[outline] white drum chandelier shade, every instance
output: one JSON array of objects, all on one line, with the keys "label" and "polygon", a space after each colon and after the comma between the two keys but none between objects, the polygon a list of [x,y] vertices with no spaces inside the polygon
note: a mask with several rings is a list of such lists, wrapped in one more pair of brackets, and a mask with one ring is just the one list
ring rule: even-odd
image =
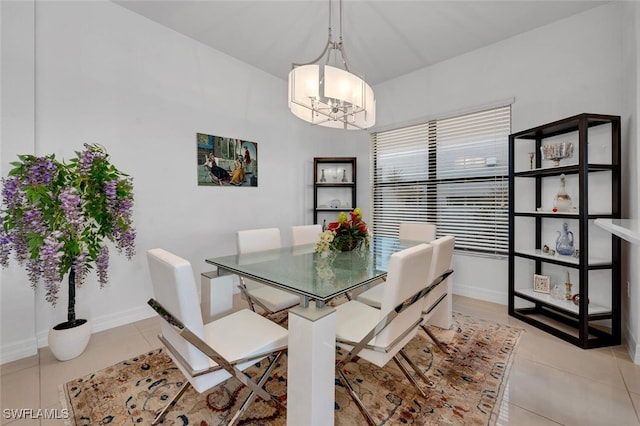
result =
[{"label": "white drum chandelier shade", "polygon": [[[372,88],[361,78],[350,72],[344,51],[342,39],[342,29],[340,29],[340,42],[332,42],[331,21],[331,0],[330,1],[329,24],[329,38],[324,50],[317,59],[305,64],[293,64],[292,69],[289,74],[289,92],[288,105],[293,114],[302,119],[311,123],[333,128],[352,129],[365,129],[375,124],[375,99]],[[333,66],[317,64],[326,55],[328,63],[332,51],[339,51],[342,59],[344,70]],[[342,13],[340,9],[340,22],[342,22]],[[342,9],[342,0],[339,7]]]}]

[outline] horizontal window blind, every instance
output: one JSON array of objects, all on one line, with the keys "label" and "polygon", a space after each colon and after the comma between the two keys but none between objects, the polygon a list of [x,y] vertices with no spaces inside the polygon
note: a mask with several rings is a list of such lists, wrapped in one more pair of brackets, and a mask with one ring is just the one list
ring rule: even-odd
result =
[{"label": "horizontal window blind", "polygon": [[508,241],[508,182],[508,136],[510,132],[511,114],[510,105],[498,108],[429,122],[404,128],[371,134],[372,196],[372,229],[375,234],[397,236],[399,222],[428,222],[436,224],[437,236],[452,235],[456,236],[456,249],[489,254],[506,254]]}]

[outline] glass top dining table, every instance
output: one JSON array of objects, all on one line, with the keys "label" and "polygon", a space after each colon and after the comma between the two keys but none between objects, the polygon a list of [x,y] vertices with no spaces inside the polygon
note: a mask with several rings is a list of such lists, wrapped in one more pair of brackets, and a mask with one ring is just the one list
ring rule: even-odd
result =
[{"label": "glass top dining table", "polygon": [[392,254],[419,242],[379,236],[372,237],[369,249],[362,250],[358,248],[348,252],[330,252],[327,257],[314,252],[315,244],[303,245],[243,254],[238,254],[206,259],[207,263],[215,265],[218,269],[227,273],[239,275],[303,296],[303,305],[307,304],[309,299],[315,300],[317,306],[322,306],[326,301],[359,287],[381,280],[387,273],[389,259]]},{"label": "glass top dining table", "polygon": [[[286,421],[288,426],[330,426],[334,424],[335,391],[335,360],[336,308],[325,303],[330,299],[362,286],[381,280],[386,276],[391,255],[418,242],[378,236],[372,238],[369,249],[344,252],[332,252],[326,257],[314,252],[314,244],[205,259],[207,263],[215,265],[221,275],[237,275],[297,294],[301,297],[301,304],[288,310],[287,404]],[[210,286],[212,298],[218,301],[227,300],[220,305],[230,306],[232,292],[227,279]],[[309,304],[309,300],[315,300],[315,304]]]}]

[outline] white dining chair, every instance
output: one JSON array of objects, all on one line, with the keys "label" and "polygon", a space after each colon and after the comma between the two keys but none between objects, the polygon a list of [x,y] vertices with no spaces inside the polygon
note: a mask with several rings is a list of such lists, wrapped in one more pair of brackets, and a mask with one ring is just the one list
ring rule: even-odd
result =
[{"label": "white dining chair", "polygon": [[399,225],[399,239],[404,240],[409,240],[425,242],[430,242],[436,239],[436,227],[434,224],[423,222],[401,222]]},{"label": "white dining chair", "polygon": [[349,352],[336,365],[336,373],[369,424],[375,425],[376,423],[342,370],[343,366],[357,357],[370,362],[379,367],[386,365],[392,359],[420,394],[426,397],[425,393],[397,356],[399,353],[409,365],[426,383],[431,383],[424,374],[409,358],[403,350],[405,346],[415,335],[422,320],[422,307],[426,288],[424,284],[424,277],[429,275],[433,248],[427,244],[420,244],[393,254],[390,259],[381,308],[377,309],[356,300],[350,301],[336,307],[336,345]]},{"label": "white dining chair", "polygon": [[312,244],[316,243],[319,239],[322,232],[322,226],[318,224],[312,225],[299,225],[291,227],[292,237],[292,246],[295,246],[307,244]]},{"label": "white dining chair", "polygon": [[[419,241],[429,243],[435,239],[436,229],[434,224],[423,222],[401,222],[399,225],[399,239],[404,240]],[[381,304],[384,282],[371,287],[358,295],[357,300],[369,305],[379,308]]]},{"label": "white dining chair", "polygon": [[[253,280],[241,277],[239,288],[249,304],[251,310],[255,311],[255,304],[261,307],[267,316],[292,307],[300,303],[300,297],[294,294],[269,286],[265,285]],[[281,236],[279,228],[263,228],[259,229],[241,230],[236,233],[237,241],[237,249],[239,254],[245,254],[259,251],[277,249],[281,248]]]},{"label": "white dining chair", "polygon": [[[250,389],[250,393],[228,424],[235,425],[257,395],[266,401],[273,400],[278,403],[263,387],[275,365],[286,349],[289,335],[286,329],[264,317],[246,308],[205,324],[202,319],[195,279],[191,265],[188,261],[162,249],[155,249],[147,251],[147,258],[154,296],[148,303],[162,318],[160,339],[170,357],[188,380],[157,415],[152,424],[158,424],[191,385],[198,393],[204,393],[233,376]],[[263,360],[267,360],[266,371],[255,381],[245,374],[243,370]]]},{"label": "white dining chair", "polygon": [[425,326],[428,324],[439,326],[442,328],[448,328],[451,322],[452,310],[452,290],[449,277],[453,272],[452,268],[452,262],[455,245],[455,236],[446,236],[436,239],[430,243],[434,248],[431,267],[428,282],[431,289],[425,299],[423,310],[423,321],[421,327],[444,353],[448,354],[447,347]]},{"label": "white dining chair", "polygon": [[[430,274],[423,282],[429,289],[424,301],[423,314],[424,320],[421,327],[444,353],[448,353],[446,346],[427,328],[426,323],[447,328],[451,321],[452,293],[449,277],[453,271],[451,267],[455,241],[455,236],[446,236],[435,240],[430,243],[434,248],[430,270]],[[382,303],[385,283],[382,283],[360,294],[356,300],[379,309]]]}]

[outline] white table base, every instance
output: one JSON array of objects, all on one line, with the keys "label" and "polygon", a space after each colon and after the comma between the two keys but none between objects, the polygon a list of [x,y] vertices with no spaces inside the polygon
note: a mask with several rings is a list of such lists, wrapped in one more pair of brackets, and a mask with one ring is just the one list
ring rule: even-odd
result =
[{"label": "white table base", "polygon": [[335,390],[335,340],[336,318],[335,309],[331,307],[318,308],[311,304],[308,308],[298,307],[290,309],[288,327],[289,332],[288,349],[287,415],[287,426],[332,426],[334,422]]}]

